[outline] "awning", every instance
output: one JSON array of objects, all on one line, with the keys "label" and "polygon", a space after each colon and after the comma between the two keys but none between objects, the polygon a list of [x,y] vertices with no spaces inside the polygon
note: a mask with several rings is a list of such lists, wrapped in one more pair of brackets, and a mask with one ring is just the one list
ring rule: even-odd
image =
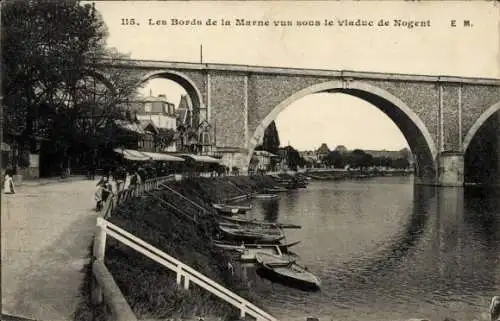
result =
[{"label": "awning", "polygon": [[135,150],[127,149],[123,149],[117,148],[113,150],[128,160],[139,161],[146,161],[151,159],[159,161],[171,161],[184,162],[184,159],[182,158],[166,154],[160,153],[144,152]]},{"label": "awning", "polygon": [[254,151],[254,155],[259,156],[276,157],[281,157],[279,156],[264,150],[260,150],[258,151]]},{"label": "awning", "polygon": [[221,162],[221,160],[207,156],[202,155],[186,154],[181,154],[180,156],[188,157],[194,160],[195,162],[206,163],[220,164]]},{"label": "awning", "polygon": [[166,154],[161,153],[143,152],[139,152],[154,160],[163,161],[172,161],[183,162],[186,161],[182,158]]},{"label": "awning", "polygon": [[114,151],[119,154],[120,154],[126,159],[136,161],[145,161],[150,159],[151,158],[147,156],[138,151],[134,150],[126,149],[115,148]]}]

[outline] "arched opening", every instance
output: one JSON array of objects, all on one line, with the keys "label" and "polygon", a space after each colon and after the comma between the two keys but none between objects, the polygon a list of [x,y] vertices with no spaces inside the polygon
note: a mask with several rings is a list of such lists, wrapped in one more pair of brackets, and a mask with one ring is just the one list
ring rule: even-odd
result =
[{"label": "arched opening", "polygon": [[294,102],[308,95],[320,93],[345,94],[361,99],[376,107],[391,119],[399,129],[405,138],[412,152],[415,164],[415,175],[417,183],[423,183],[434,184],[436,175],[436,168],[435,161],[437,154],[434,142],[424,123],[406,104],[396,97],[383,89],[365,83],[354,81],[347,83],[340,81],[332,81],[311,86],[292,95],[275,107],[261,122],[251,137],[249,144],[249,154],[247,160],[247,164],[249,164],[255,147],[260,144],[265,131],[269,124],[277,118],[278,114],[288,107]]},{"label": "arched opening", "polygon": [[129,105],[138,121],[145,123],[149,122],[155,128],[158,133],[155,137],[155,150],[163,152],[189,152],[198,153],[200,149],[200,141],[207,140],[205,135],[201,133],[204,129],[200,121],[200,111],[204,108],[201,94],[192,81],[181,73],[170,71],[156,71],[146,75],[140,80],[138,94]]},{"label": "arched opening", "polygon": [[496,185],[500,184],[500,102],[491,107],[482,114],[466,135],[463,145],[464,157],[464,181],[466,185]]},{"label": "arched opening", "polygon": [[186,76],[181,73],[173,71],[155,71],[146,75],[140,80],[139,85],[142,88],[150,82],[154,80],[160,79],[169,80],[179,85],[185,91],[186,95],[187,104],[193,119],[193,124],[197,125],[199,121],[199,114],[200,110],[204,108],[204,104],[203,99],[201,93],[192,80]]}]

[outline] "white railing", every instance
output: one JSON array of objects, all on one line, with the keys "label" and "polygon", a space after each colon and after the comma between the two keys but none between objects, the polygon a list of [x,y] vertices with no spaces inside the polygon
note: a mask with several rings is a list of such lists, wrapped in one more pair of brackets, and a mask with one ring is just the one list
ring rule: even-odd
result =
[{"label": "white railing", "polygon": [[203,213],[206,213],[207,211],[204,207],[198,204],[180,193],[174,190],[174,189],[167,185],[162,183],[161,186],[169,191],[187,201],[194,206]]},{"label": "white railing", "polygon": [[96,237],[94,247],[94,256],[99,260],[103,260],[105,255],[106,241],[106,234],[119,241],[176,273],[177,284],[183,284],[184,289],[188,289],[191,282],[199,286],[234,306],[240,310],[240,316],[244,317],[248,315],[253,317],[257,320],[268,321],[277,321],[277,319],[245,299],[232,292],[216,282],[207,277],[185,264],[146,242],[102,218],[98,217],[97,226],[99,230],[98,237]]},{"label": "white railing", "polygon": [[116,205],[134,197],[137,197],[161,187],[188,201],[197,208],[200,212],[205,213],[206,209],[163,183],[175,180],[173,175],[149,180],[133,188],[122,191],[115,196],[108,199],[105,203],[97,220],[97,229],[94,239],[93,253],[95,260],[93,264],[93,272],[96,283],[93,290],[94,301],[98,303],[105,301],[112,313],[114,321],[133,321],[137,320],[110,273],[104,264],[107,234],[112,237],[158,263],[177,273],[177,284],[182,284],[185,289],[189,289],[189,282],[194,283],[239,309],[241,318],[249,315],[260,321],[278,321],[276,319],[261,309],[185,264],[128,232],[111,223],[105,219],[111,215]]}]

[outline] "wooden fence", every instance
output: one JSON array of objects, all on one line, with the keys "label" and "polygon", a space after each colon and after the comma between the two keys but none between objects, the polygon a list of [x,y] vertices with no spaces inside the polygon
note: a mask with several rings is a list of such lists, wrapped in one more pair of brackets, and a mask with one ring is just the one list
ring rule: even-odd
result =
[{"label": "wooden fence", "polygon": [[[104,219],[111,216],[116,205],[129,199],[143,195],[161,187],[166,188],[164,183],[173,180],[172,176],[151,179],[135,188],[118,193],[118,195],[107,200],[97,220],[97,228],[94,240],[93,254],[94,258],[93,267],[93,285],[92,296],[94,303],[102,303],[107,306],[113,320],[120,321],[136,321],[137,319],[104,263],[107,236],[111,237],[171,270],[175,272],[177,284],[182,285],[185,289],[189,289],[190,282],[197,285],[223,300],[231,304],[239,310],[241,317],[250,316],[260,321],[278,321],[274,317],[256,306],[180,261],[115,225]],[[199,211],[204,209],[200,205]],[[172,192],[177,192],[167,187]]]}]

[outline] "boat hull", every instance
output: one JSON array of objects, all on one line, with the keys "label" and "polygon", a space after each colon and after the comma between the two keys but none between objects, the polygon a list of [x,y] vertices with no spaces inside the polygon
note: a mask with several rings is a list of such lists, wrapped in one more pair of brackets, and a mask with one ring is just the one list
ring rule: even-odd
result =
[{"label": "boat hull", "polygon": [[277,267],[271,267],[267,265],[263,264],[257,264],[257,274],[262,277],[274,282],[280,283],[284,285],[300,289],[306,291],[320,291],[320,286],[319,282],[317,282],[296,278],[290,276],[279,272],[283,268]]},{"label": "boat hull", "polygon": [[274,227],[283,228],[296,229],[300,229],[301,227],[300,225],[285,223],[272,222],[260,221],[249,219],[240,218],[228,217],[223,217],[222,219],[226,221],[243,225],[255,226]]},{"label": "boat hull", "polygon": [[278,198],[278,195],[274,194],[258,194],[254,196],[255,198],[260,199],[274,199]]},{"label": "boat hull", "polygon": [[252,243],[248,244],[242,243],[238,244],[218,241],[214,241],[214,245],[217,247],[229,250],[243,250],[247,248],[251,248],[255,249],[257,248],[261,249],[262,248],[266,248],[278,246],[281,252],[284,253],[288,253],[288,249],[293,246],[301,242],[297,241],[285,244],[267,244],[263,243],[259,244]]},{"label": "boat hull", "polygon": [[216,204],[211,205],[220,213],[224,215],[230,216],[238,214],[242,214],[246,212],[246,210],[242,208]]},{"label": "boat hull", "polygon": [[256,242],[271,243],[278,242],[286,236],[282,233],[266,233],[266,231],[260,231],[244,230],[233,228],[221,226],[219,224],[219,230],[223,233],[224,237],[232,240],[241,241],[249,241]]}]

